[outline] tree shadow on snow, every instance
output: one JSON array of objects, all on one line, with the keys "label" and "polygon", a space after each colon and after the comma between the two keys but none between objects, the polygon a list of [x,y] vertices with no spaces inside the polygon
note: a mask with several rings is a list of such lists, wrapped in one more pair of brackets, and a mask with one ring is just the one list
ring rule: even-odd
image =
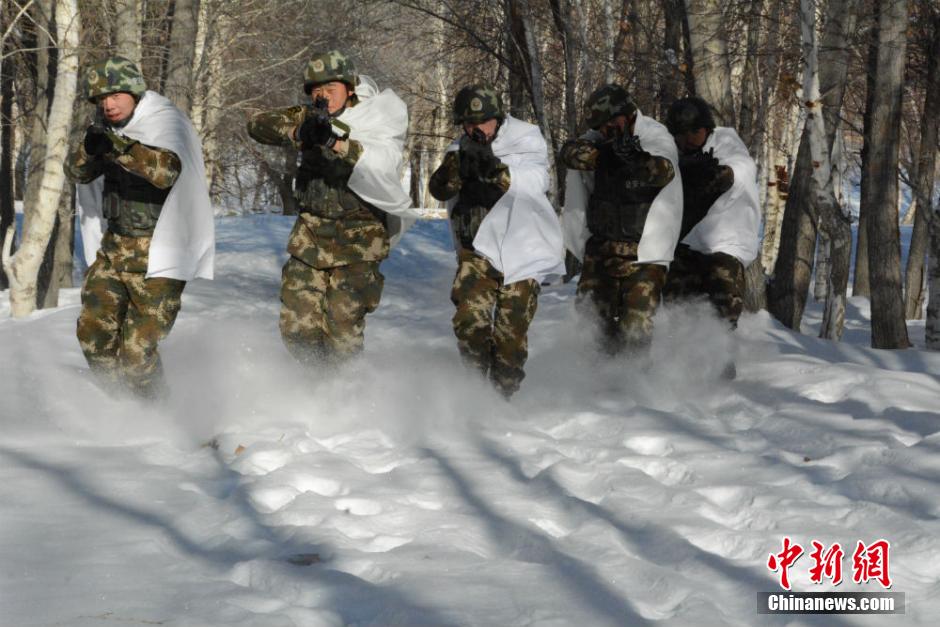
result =
[{"label": "tree shadow on snow", "polygon": [[[589,516],[603,521],[616,530],[627,545],[643,559],[658,567],[675,569],[678,579],[689,576],[684,572],[693,569],[704,571],[694,575],[699,581],[711,581],[713,577],[718,577],[736,590],[735,597],[746,611],[756,607],[752,605],[756,592],[769,590],[774,585],[766,578],[766,571],[737,566],[726,559],[697,547],[677,533],[652,521],[641,520],[630,522],[618,519],[613,513],[601,506],[573,495],[548,473],[543,472],[532,478],[526,475],[518,461],[500,452],[492,442],[479,437],[478,447],[485,456],[504,468],[517,482],[531,488],[538,488],[538,492],[557,501],[563,508],[579,510]],[[823,617],[801,616],[808,624],[817,622],[839,627],[851,624],[835,616],[828,615]],[[759,616],[755,622],[766,624],[792,624],[792,618],[785,616]],[[712,598],[717,603],[725,607],[731,603]],[[661,547],[669,547],[666,552]]]},{"label": "tree shadow on snow", "polygon": [[262,561],[281,565],[279,577],[287,577],[306,587],[318,590],[318,598],[329,599],[314,609],[330,610],[342,616],[346,623],[365,621],[383,624],[420,625],[448,625],[455,624],[431,608],[423,607],[392,586],[378,586],[348,573],[328,569],[321,563],[302,568],[288,564],[287,559],[297,554],[324,553],[323,547],[279,542],[270,526],[266,525],[250,502],[237,480],[239,475],[228,467],[218,452],[213,451],[221,473],[211,480],[234,486],[219,496],[220,501],[228,501],[251,523],[256,537],[271,543],[269,548],[262,550],[245,550],[238,547],[243,541],[228,542],[217,548],[207,546],[178,527],[171,518],[156,511],[125,503],[107,495],[89,482],[79,467],[51,463],[23,451],[0,446],[0,453],[23,467],[46,475],[93,507],[164,534],[180,551],[217,568],[230,568],[242,562]]}]

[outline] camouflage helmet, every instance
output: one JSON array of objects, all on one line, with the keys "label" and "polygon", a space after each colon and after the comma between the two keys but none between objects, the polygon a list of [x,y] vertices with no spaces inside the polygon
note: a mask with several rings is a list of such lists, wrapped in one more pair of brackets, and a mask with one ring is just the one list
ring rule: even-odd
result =
[{"label": "camouflage helmet", "polygon": [[675,101],[670,107],[666,116],[666,125],[669,132],[674,136],[704,128],[710,131],[714,129],[716,125],[711,109],[707,102],[700,97],[690,96]]},{"label": "camouflage helmet", "polygon": [[480,84],[463,87],[456,95],[453,108],[453,119],[455,124],[461,124],[466,122],[477,123],[490,119],[496,118],[501,120],[505,118],[502,102],[496,90],[489,86]]},{"label": "camouflage helmet", "polygon": [[336,81],[345,83],[354,88],[358,81],[358,75],[353,63],[342,53],[336,50],[332,50],[327,52],[315,55],[307,64],[304,74],[304,92],[310,94],[315,85]]},{"label": "camouflage helmet", "polygon": [[137,66],[130,60],[120,56],[111,56],[86,68],[83,82],[84,96],[88,101],[94,103],[98,97],[118,92],[128,92],[138,100],[145,92],[147,87],[143,77]]},{"label": "camouflage helmet", "polygon": [[617,115],[631,116],[637,110],[636,106],[625,89],[617,84],[607,84],[598,89],[590,95],[585,105],[586,110],[585,127],[596,129]]}]

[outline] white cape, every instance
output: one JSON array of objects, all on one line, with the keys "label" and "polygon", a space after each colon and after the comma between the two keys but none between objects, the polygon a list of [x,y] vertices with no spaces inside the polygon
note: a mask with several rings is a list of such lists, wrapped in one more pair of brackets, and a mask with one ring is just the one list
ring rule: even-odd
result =
[{"label": "white cape", "polygon": [[[546,143],[538,126],[507,116],[492,143],[493,154],[509,167],[511,181],[509,189],[486,214],[473,241],[475,251],[486,258],[504,277],[504,285],[528,279],[535,279],[540,283],[565,273],[563,236],[556,212],[546,196],[549,184],[549,168]],[[456,197],[447,202],[448,217],[456,203]],[[447,152],[459,149],[458,139],[447,148]]]},{"label": "white cape", "polygon": [[708,254],[720,252],[734,256],[746,266],[757,257],[759,245],[760,212],[756,165],[738,135],[732,128],[718,127],[712,131],[702,149],[706,151],[714,148],[714,156],[720,164],[731,167],[734,173],[734,185],[718,198],[701,221],[693,228],[683,240],[691,249]]},{"label": "white cape", "polygon": [[364,201],[388,214],[389,232],[394,244],[420,214],[411,207],[411,198],[405,191],[401,181],[402,157],[409,124],[407,105],[390,89],[379,91],[373,80],[367,76],[360,75],[356,91],[359,101],[355,106],[347,108],[337,119],[350,127],[350,138],[359,142],[364,148],[348,181],[348,187]]},{"label": "white cape", "polygon": [[[180,158],[182,170],[165,201],[150,244],[147,277],[162,277],[188,281],[194,278],[212,279],[214,267],[214,228],[213,211],[207,188],[201,142],[188,118],[169,99],[148,90],[140,99],[127,126],[114,131],[149,146],[171,150]],[[105,180],[102,175],[90,183],[77,185],[77,200],[85,258],[89,264],[94,261],[107,222],[102,213],[102,194]]]},{"label": "white cape", "polygon": [[[682,188],[677,161],[678,155],[674,140],[662,124],[637,112],[634,132],[639,138],[642,149],[653,155],[667,158],[672,164],[676,175],[659,193],[652,203],[644,226],[638,249],[638,263],[656,263],[667,266],[672,261],[681,228],[682,212]],[[578,259],[583,259],[585,245],[590,235],[586,220],[586,211],[589,195],[593,192],[594,172],[568,169],[567,173],[564,209],[562,217],[566,246]],[[600,132],[590,130],[581,138],[595,141],[601,138]]]}]

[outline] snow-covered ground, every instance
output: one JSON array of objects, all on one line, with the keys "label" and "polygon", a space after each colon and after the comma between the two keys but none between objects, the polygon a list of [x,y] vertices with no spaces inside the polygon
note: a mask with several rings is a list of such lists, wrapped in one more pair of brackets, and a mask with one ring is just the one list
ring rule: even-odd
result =
[{"label": "snow-covered ground", "polygon": [[[892,352],[869,349],[865,300],[852,299],[844,344],[815,340],[818,310],[809,311],[804,336],[791,333],[763,314],[744,317],[738,333],[738,380],[728,383],[718,377],[732,340],[702,306],[660,311],[651,367],[598,357],[588,327],[572,312],[573,285],[544,288],[530,336],[529,377],[509,404],[460,366],[450,327],[449,289],[455,265],[443,222],[423,222],[412,230],[382,268],[388,280],[380,309],[368,319],[366,354],[344,368],[308,374],[298,369],[281,345],[277,329],[279,277],[290,220],[276,216],[218,219],[218,281],[192,283],[185,292],[183,313],[161,350],[174,394],[162,408],[107,398],[90,379],[74,336],[78,290],[64,291],[62,307],[12,321],[3,295],[0,317],[0,626],[45,625],[569,625],[936,624],[940,602],[940,355],[918,350]],[[785,536],[807,549],[789,572],[794,591],[882,591],[880,583],[855,584],[851,556],[857,542],[890,541],[891,591],[906,593],[906,614],[893,616],[758,616],[755,593],[779,590],[779,574],[767,570],[768,555],[781,552]],[[838,587],[810,582],[812,541],[844,547],[844,580]],[[923,324],[910,327],[916,344],[923,346]]]}]

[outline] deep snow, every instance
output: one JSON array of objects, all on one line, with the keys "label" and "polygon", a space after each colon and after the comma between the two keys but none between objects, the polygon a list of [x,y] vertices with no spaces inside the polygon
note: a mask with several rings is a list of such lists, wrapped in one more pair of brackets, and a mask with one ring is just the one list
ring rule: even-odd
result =
[{"label": "deep snow", "polygon": [[[174,394],[162,408],[108,398],[92,383],[74,336],[79,290],[65,290],[60,308],[13,322],[4,295],[0,309],[0,625],[511,625],[935,624],[940,605],[940,355],[920,350],[893,352],[868,349],[867,305],[851,298],[846,342],[835,344],[815,339],[819,311],[811,308],[802,335],[791,333],[764,314],[745,316],[737,334],[738,380],[720,381],[721,357],[734,343],[704,306],[661,309],[651,367],[598,357],[589,327],[572,312],[573,285],[544,288],[530,336],[529,376],[510,404],[461,368],[451,333],[449,290],[455,265],[443,222],[420,222],[383,266],[387,285],[380,309],[368,319],[366,353],[347,367],[313,374],[300,372],[281,345],[277,330],[279,273],[290,220],[276,216],[218,219],[218,280],[188,285],[180,318],[161,350]],[[768,616],[756,614],[756,591],[779,591],[778,576],[765,566],[787,535],[808,551],[789,571],[794,590],[881,591],[879,583],[853,584],[851,554],[856,541],[890,540],[891,591],[906,593],[906,614],[899,616]],[[845,580],[838,588],[809,582],[811,540],[846,547]],[[914,342],[923,347],[923,325],[911,325]]]}]

